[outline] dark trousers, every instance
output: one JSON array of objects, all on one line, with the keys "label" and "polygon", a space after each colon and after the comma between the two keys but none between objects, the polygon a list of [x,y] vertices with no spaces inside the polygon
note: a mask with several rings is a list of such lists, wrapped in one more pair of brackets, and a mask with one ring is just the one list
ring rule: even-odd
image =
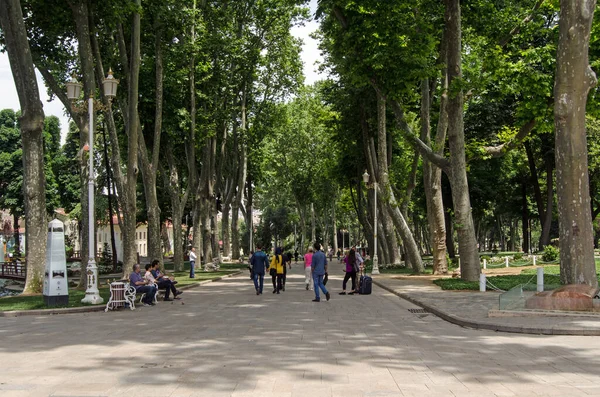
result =
[{"label": "dark trousers", "polygon": [[272,275],[272,281],[273,287],[275,291],[279,291],[282,290],[283,284],[284,274],[278,274],[275,276],[276,275]]},{"label": "dark trousers", "polygon": [[287,275],[287,265],[284,264],[284,269],[282,285],[285,287]]},{"label": "dark trousers", "polygon": [[190,261],[190,273],[189,277],[192,278],[196,277],[195,276],[195,261]]},{"label": "dark trousers", "polygon": [[169,299],[169,298],[171,291],[175,297],[177,289],[176,288],[170,279],[162,279],[158,281],[158,288],[161,289],[165,289],[165,299]]},{"label": "dark trousers", "polygon": [[155,294],[156,294],[157,290],[154,286],[147,285],[145,286],[139,286],[136,288],[136,292],[140,294],[146,294],[143,300],[141,300],[145,303],[149,304],[153,303]]},{"label": "dark trousers", "polygon": [[357,274],[356,271],[351,271],[353,272],[346,272],[343,281],[343,289],[345,292],[346,288],[347,282],[350,278],[352,282],[352,290],[355,291],[356,289],[356,278]]}]

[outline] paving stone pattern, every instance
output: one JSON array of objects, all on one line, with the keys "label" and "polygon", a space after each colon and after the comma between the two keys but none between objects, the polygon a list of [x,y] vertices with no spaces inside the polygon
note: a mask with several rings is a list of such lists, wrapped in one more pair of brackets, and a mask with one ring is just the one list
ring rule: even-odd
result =
[{"label": "paving stone pattern", "polygon": [[235,277],[184,292],[184,302],[159,302],[158,306],[116,312],[0,318],[0,396],[207,396],[304,396],[309,397],[410,396],[600,396],[600,338],[584,336],[545,336],[501,333],[463,328],[426,313],[411,313],[408,309],[419,308],[376,286],[370,296],[339,296],[341,275],[330,278],[331,302],[312,303],[313,293],[304,289],[301,265],[297,265],[288,277],[287,291],[275,296],[267,286],[264,295],[256,296],[247,275]]}]

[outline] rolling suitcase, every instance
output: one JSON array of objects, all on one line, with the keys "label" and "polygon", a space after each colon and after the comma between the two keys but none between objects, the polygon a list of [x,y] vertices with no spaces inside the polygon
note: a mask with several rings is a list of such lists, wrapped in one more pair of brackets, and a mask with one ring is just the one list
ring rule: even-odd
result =
[{"label": "rolling suitcase", "polygon": [[359,281],[359,294],[364,295],[366,295],[371,294],[372,290],[372,278],[369,276],[361,272],[361,275]]}]

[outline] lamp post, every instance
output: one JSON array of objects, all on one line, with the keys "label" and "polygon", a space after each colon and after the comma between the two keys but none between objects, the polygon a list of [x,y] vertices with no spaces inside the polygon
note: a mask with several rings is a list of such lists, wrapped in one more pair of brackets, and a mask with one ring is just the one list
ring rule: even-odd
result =
[{"label": "lamp post", "polygon": [[[95,176],[93,158],[93,136],[94,100],[91,95],[88,99],[89,131],[89,142],[86,146],[89,151],[89,167],[88,190],[88,213],[89,217],[88,260],[86,269],[87,279],[87,286],[85,296],[82,300],[82,303],[99,304],[103,303],[103,298],[99,296],[98,283],[98,269],[95,260],[95,231],[94,200]],[[108,76],[103,81],[104,95],[110,99],[115,98],[118,82],[112,75],[112,70],[109,69]],[[66,83],[67,89],[67,96],[69,100],[75,100],[79,98],[83,85],[76,80],[74,75],[71,80]]]},{"label": "lamp post", "polygon": [[[377,246],[377,192],[378,188],[376,179],[372,185],[374,192],[374,207],[373,234],[374,232],[373,262],[372,275],[376,275],[380,274],[378,265]],[[366,170],[362,176],[364,183],[368,186],[370,176]]]}]

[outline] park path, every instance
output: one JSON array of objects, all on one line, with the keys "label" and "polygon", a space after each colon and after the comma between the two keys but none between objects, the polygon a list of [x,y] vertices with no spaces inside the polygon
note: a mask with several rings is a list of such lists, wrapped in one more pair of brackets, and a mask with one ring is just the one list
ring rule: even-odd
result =
[{"label": "park path", "polygon": [[579,336],[543,336],[499,333],[462,328],[425,313],[410,313],[415,306],[375,286],[370,296],[339,296],[341,279],[333,275],[342,267],[335,261],[330,270],[332,277],[328,286],[332,292],[331,302],[312,303],[313,293],[304,289],[301,265],[297,264],[288,277],[288,290],[280,295],[271,294],[267,283],[264,296],[256,296],[247,274],[186,291],[183,302],[161,302],[155,307],[109,313],[94,313],[36,317],[0,318],[0,396],[234,396],[239,397],[304,396],[308,397],[407,396],[600,396],[600,338]]}]

